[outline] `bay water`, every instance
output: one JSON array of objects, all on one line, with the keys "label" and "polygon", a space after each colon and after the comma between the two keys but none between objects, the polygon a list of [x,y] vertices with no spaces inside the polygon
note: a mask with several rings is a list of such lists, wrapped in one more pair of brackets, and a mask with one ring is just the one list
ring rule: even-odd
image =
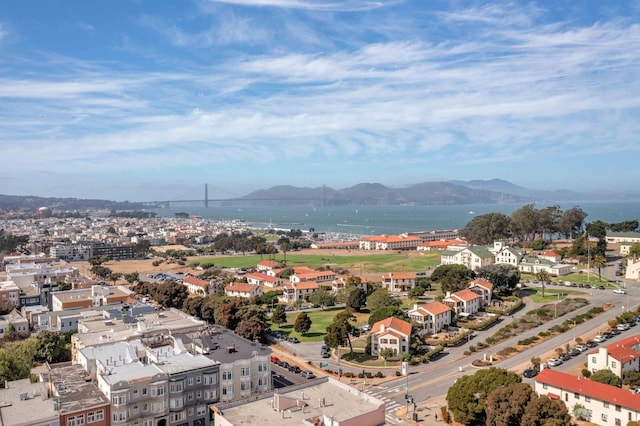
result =
[{"label": "bay water", "polygon": [[[178,211],[213,220],[241,220],[251,227],[309,230],[313,228],[317,232],[326,232],[365,235],[392,235],[408,232],[461,229],[476,216],[491,213],[502,213],[508,216],[525,204],[424,205],[354,206],[310,206],[304,205],[282,206],[223,206],[211,205],[206,209],[202,203],[184,203],[157,210],[158,216],[173,218]],[[587,202],[536,204],[535,208],[539,209],[558,204],[563,212],[577,205],[587,214],[586,223],[598,220],[611,223],[640,219],[640,201],[604,201],[602,202]]]}]

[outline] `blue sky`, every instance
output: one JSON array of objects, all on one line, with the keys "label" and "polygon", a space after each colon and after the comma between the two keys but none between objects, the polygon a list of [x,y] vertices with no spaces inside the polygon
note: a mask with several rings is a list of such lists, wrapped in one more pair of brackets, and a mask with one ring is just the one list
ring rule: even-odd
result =
[{"label": "blue sky", "polygon": [[510,1],[506,2],[366,0],[212,0],[182,1],[57,0],[36,2],[3,0],[0,19],[0,194],[104,198],[118,200],[165,200],[201,194],[204,182],[210,183],[210,197],[235,196],[281,184],[342,188],[366,181],[395,186],[432,181],[502,178],[527,188],[593,190],[614,186],[617,190],[638,187],[640,151],[640,1]]}]

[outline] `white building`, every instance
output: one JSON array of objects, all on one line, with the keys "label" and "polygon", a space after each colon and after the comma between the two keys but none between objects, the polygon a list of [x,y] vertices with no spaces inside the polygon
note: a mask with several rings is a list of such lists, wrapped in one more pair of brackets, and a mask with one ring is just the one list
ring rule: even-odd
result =
[{"label": "white building", "polygon": [[451,324],[451,308],[448,306],[440,302],[436,301],[420,305],[414,304],[412,309],[408,311],[409,318],[415,322],[422,325],[425,331],[430,334],[434,334],[439,332]]}]

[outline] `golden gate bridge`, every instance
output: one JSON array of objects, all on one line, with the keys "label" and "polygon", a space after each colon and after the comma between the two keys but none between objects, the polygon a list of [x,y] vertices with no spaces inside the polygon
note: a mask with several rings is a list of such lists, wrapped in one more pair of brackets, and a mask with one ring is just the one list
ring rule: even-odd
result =
[{"label": "golden gate bridge", "polygon": [[141,202],[145,205],[151,207],[159,207],[168,208],[173,204],[203,203],[204,207],[208,208],[210,202],[224,202],[237,201],[241,202],[254,201],[317,201],[322,203],[322,205],[326,205],[326,186],[323,185],[322,199],[312,198],[293,198],[289,199],[280,197],[276,198],[272,197],[263,198],[265,197],[241,197],[231,193],[228,191],[212,186],[211,187],[221,192],[229,194],[229,197],[221,198],[209,198],[209,184],[205,183],[204,186],[204,197],[196,199],[184,199],[182,198],[190,195],[197,191],[201,191],[201,187],[199,186],[179,196],[172,200],[158,201],[149,201]]}]

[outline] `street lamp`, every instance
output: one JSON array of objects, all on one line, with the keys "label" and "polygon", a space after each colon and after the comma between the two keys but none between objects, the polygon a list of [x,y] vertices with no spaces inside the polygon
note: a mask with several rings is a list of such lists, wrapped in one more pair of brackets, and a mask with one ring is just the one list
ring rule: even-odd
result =
[{"label": "street lamp", "polygon": [[572,321],[574,326],[573,329],[573,339],[575,343],[576,340],[576,325],[577,327],[575,320],[570,320]]}]

